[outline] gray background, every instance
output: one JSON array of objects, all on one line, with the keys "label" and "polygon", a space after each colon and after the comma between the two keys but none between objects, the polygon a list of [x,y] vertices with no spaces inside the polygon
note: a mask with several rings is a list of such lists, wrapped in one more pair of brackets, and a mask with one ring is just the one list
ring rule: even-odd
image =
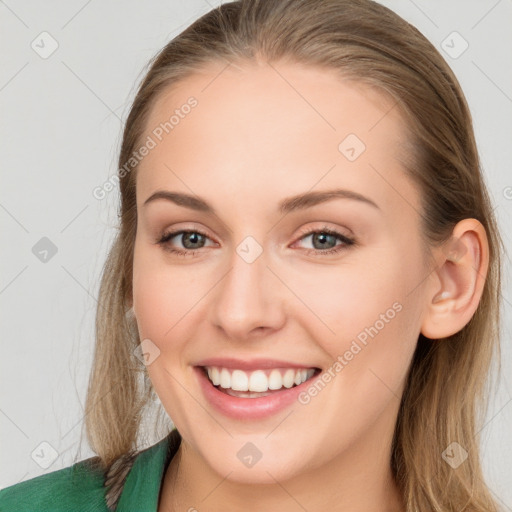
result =
[{"label": "gray background", "polygon": [[[2,341],[0,409],[1,455],[0,488],[67,466],[93,454],[85,442],[80,445],[85,393],[93,350],[93,325],[100,272],[111,240],[116,219],[117,188],[101,201],[94,198],[91,192],[115,173],[122,125],[147,61],[170,39],[219,2],[199,0],[183,2],[85,1],[0,1],[0,35],[3,51],[0,56],[1,158],[0,220],[3,237],[0,283],[0,297]],[[511,248],[512,200],[512,131],[511,0],[436,1],[420,0],[387,0],[382,2],[419,28],[443,54],[459,78],[472,111],[482,163],[506,244]],[[482,450],[486,478],[505,510],[512,510],[512,389],[509,376],[512,370],[510,260],[505,261],[503,344],[503,374],[490,401],[487,422],[482,431]],[[48,56],[53,44],[59,44],[55,52]]]}]

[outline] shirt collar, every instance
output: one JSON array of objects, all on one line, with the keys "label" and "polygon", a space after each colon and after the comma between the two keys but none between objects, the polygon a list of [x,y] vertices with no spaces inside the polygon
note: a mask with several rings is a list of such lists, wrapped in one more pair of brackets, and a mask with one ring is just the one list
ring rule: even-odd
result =
[{"label": "shirt collar", "polygon": [[125,483],[115,512],[126,512],[135,510],[143,512],[157,512],[159,496],[166,468],[177,451],[182,438],[175,427],[166,437],[159,442],[143,451],[138,454],[126,478]]}]

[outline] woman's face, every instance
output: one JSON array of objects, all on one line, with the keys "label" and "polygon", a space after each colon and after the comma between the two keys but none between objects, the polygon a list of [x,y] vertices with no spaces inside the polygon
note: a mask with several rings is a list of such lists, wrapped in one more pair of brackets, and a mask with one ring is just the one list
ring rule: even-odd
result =
[{"label": "woman's face", "polygon": [[[239,482],[273,483],[322,467],[340,468],[340,461],[350,462],[350,471],[389,463],[390,444],[406,373],[421,329],[427,272],[420,236],[420,206],[417,188],[407,179],[399,159],[408,133],[391,99],[359,83],[343,81],[328,71],[287,64],[237,67],[211,66],[162,94],[152,110],[142,140],[149,149],[139,165],[137,179],[138,222],[134,256],[133,307],[148,358],[148,373],[165,409],[178,428],[191,457],[223,476]],[[265,397],[239,399],[214,388],[199,367],[207,365],[224,367],[235,387],[259,368],[267,378],[275,367],[282,376],[288,367],[323,370],[297,389],[285,387]],[[188,199],[153,196],[157,192],[187,195]],[[166,233],[190,230],[191,234],[175,234],[158,243]],[[251,383],[267,382],[260,371]],[[326,197],[326,191],[348,191]]]}]

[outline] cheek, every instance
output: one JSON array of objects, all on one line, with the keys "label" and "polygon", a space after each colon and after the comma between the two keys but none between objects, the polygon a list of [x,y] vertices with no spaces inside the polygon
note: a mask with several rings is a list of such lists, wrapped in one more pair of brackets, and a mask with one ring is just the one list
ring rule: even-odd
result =
[{"label": "cheek", "polygon": [[158,345],[165,333],[172,325],[172,319],[171,312],[175,310],[178,302],[174,288],[167,286],[167,282],[149,269],[143,268],[136,271],[134,269],[133,290],[133,306],[139,328],[141,338],[149,338]]},{"label": "cheek", "polygon": [[133,308],[136,316],[141,338],[149,338],[162,349],[161,344],[166,332],[171,328],[174,323],[175,312],[180,309],[178,297],[179,283],[175,283],[169,272],[164,272],[162,264],[158,261],[159,251],[157,247],[149,249],[142,247],[142,244],[136,241],[134,253],[133,276]]},{"label": "cheek", "polygon": [[165,262],[165,255],[161,249],[153,248],[149,249],[138,248],[136,243],[134,258],[133,283],[133,307],[137,320],[141,339],[149,338],[159,347],[161,351],[176,350],[176,344],[181,340],[186,340],[192,326],[196,324],[201,314],[201,300],[212,285],[203,275],[191,272],[184,266],[176,265],[172,266]]},{"label": "cheek", "polygon": [[[418,296],[409,292],[418,284],[420,269],[405,273],[404,265],[414,268],[413,261],[405,261],[397,248],[372,252],[371,262],[360,258],[350,266],[331,267],[315,274],[315,280],[305,277],[297,285],[314,315],[308,313],[302,325],[331,358],[330,372],[332,376],[332,389],[338,389],[337,395],[348,401],[346,406],[364,407],[371,395],[376,399],[373,404],[386,403],[394,394],[398,395],[415,348],[419,332],[420,321]],[[350,397],[345,393],[350,389]],[[410,253],[411,260],[415,257]]]},{"label": "cheek", "polygon": [[319,266],[313,270],[309,268],[288,277],[294,281],[294,291],[311,312],[306,315],[310,324],[310,331],[316,323],[317,337],[320,333],[335,348],[340,342],[354,338],[367,327],[379,320],[381,315],[390,310],[388,316],[394,317],[393,303],[403,301],[405,285],[401,271],[401,262],[397,263],[398,256],[385,248],[379,251],[375,250],[362,252],[355,257],[340,261],[339,265]]}]

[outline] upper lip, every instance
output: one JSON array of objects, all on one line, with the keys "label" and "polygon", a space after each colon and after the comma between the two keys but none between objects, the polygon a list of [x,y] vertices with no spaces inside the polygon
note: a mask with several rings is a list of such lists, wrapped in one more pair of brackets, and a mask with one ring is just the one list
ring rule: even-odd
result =
[{"label": "upper lip", "polygon": [[248,360],[244,360],[233,358],[220,358],[210,358],[204,359],[196,363],[196,366],[203,366],[211,367],[213,366],[226,368],[237,369],[248,371],[260,369],[279,368],[319,368],[308,364],[292,363],[292,362],[274,359],[265,359],[261,358]]}]

